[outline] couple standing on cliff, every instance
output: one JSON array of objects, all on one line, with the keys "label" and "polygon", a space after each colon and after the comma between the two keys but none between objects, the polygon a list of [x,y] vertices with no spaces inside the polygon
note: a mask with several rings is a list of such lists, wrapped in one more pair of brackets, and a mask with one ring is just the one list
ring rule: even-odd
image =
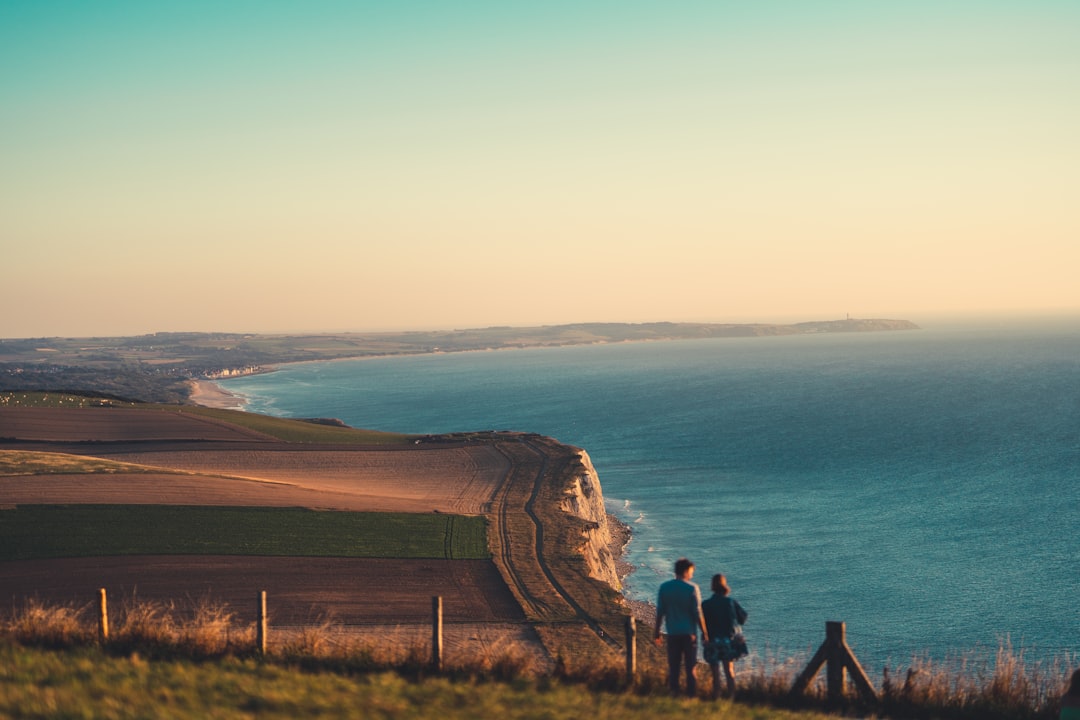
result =
[{"label": "couple standing on cliff", "polygon": [[654,640],[659,645],[661,641],[661,624],[667,624],[668,685],[674,696],[679,693],[680,666],[685,666],[687,695],[695,697],[697,689],[694,671],[697,660],[697,633],[700,628],[705,645],[704,653],[711,670],[713,700],[720,696],[720,667],[724,670],[729,695],[734,695],[735,685],[733,662],[748,653],[739,626],[746,622],[747,613],[731,596],[724,574],[717,574],[712,577],[711,588],[714,594],[703,602],[698,586],[692,582],[695,566],[689,559],[681,558],[674,564],[675,578],[662,584],[658,593]]}]

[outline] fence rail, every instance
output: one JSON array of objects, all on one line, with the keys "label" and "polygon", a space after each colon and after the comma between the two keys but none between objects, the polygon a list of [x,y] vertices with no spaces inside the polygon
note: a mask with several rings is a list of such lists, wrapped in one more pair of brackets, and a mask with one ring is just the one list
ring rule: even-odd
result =
[{"label": "fence rail", "polygon": [[[795,682],[790,692],[794,695],[803,695],[823,667],[826,671],[827,698],[831,701],[839,700],[846,694],[846,674],[850,674],[855,686],[864,699],[877,700],[878,694],[846,641],[846,627],[844,622],[827,621],[825,640]],[[443,612],[443,597],[432,596],[431,668],[441,672],[444,663]],[[633,686],[637,676],[637,625],[633,615],[625,618],[625,678],[628,686]],[[259,591],[256,603],[256,634],[254,652],[266,656],[269,642],[269,625],[267,607],[267,591]],[[98,594],[98,638],[102,645],[109,643],[109,624],[107,590],[100,587]]]}]

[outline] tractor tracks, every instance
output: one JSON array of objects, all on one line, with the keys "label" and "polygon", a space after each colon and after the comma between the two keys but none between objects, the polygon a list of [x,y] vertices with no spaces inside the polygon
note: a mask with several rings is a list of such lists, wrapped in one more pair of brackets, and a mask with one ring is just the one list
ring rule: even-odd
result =
[{"label": "tractor tracks", "polygon": [[[528,616],[551,621],[581,622],[611,649],[620,650],[620,644],[604,631],[600,623],[574,597],[553,571],[545,556],[544,525],[534,509],[548,473],[557,473],[568,461],[560,458],[552,468],[551,455],[527,436],[513,442],[513,448],[525,448],[534,458],[534,462],[525,462],[502,441],[495,444],[496,449],[506,457],[511,466],[503,478],[495,497],[499,541],[507,575]],[[528,538],[523,537],[524,525],[520,519],[522,509],[528,521]],[[565,605],[574,617],[568,618],[568,613],[559,605]],[[533,569],[539,569],[539,576]]]}]

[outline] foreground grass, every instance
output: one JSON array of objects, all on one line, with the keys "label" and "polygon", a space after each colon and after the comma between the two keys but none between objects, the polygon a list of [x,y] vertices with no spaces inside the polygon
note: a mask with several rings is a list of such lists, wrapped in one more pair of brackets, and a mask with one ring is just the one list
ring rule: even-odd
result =
[{"label": "foreground grass", "polygon": [[479,681],[474,678],[431,677],[411,680],[392,672],[346,674],[300,670],[287,664],[234,658],[202,663],[183,660],[145,660],[136,654],[115,658],[92,648],[57,651],[31,649],[0,641],[0,716],[46,718],[289,718],[305,717],[440,720],[444,718],[494,719],[541,718],[552,720],[583,718],[633,720],[694,717],[733,720],[818,720],[827,716],[814,713],[748,707],[723,701],[716,703],[623,693],[599,692],[550,680],[502,682]]},{"label": "foreground grass", "polygon": [[484,518],[441,514],[325,512],[294,508],[121,505],[26,505],[0,511],[0,561],[143,554],[189,554],[385,558],[428,558],[485,559],[489,557]]},{"label": "foreground grass", "polygon": [[[820,683],[805,696],[791,697],[792,681],[803,664],[752,657],[740,666],[738,703],[669,699],[661,666],[640,667],[634,686],[627,685],[621,659],[612,655],[586,668],[545,667],[532,644],[512,640],[459,648],[446,654],[441,674],[429,669],[430,644],[388,632],[370,636],[351,634],[331,624],[272,633],[274,640],[265,657],[254,655],[255,624],[239,622],[227,606],[198,602],[191,613],[173,604],[143,601],[124,603],[115,617],[106,646],[99,645],[93,612],[89,606],[47,605],[31,600],[7,618],[0,617],[0,717],[370,717],[570,718],[579,717],[665,718],[689,712],[704,717],[771,720],[827,717],[818,713],[830,707]],[[852,695],[830,709],[850,717],[934,720],[1055,720],[1070,665],[1030,666],[1005,646],[991,665],[972,657],[961,667],[918,663],[886,680],[877,701],[869,704]],[[700,696],[710,689],[704,666],[698,666]]]}]

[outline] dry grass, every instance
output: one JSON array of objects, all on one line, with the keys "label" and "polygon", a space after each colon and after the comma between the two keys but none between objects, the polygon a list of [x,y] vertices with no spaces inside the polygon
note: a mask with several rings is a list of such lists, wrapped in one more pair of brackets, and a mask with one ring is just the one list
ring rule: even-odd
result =
[{"label": "dry grass", "polygon": [[56,474],[112,474],[135,473],[177,474],[190,474],[182,471],[63,453],[9,450],[0,450],[0,476],[51,475]]},{"label": "dry grass", "polygon": [[919,718],[1016,718],[1049,719],[1057,717],[1059,699],[1073,663],[1065,656],[1049,662],[1027,662],[1022,653],[1014,650],[1008,642],[1003,642],[993,657],[968,655],[951,658],[944,662],[934,663],[925,659],[915,659],[908,668],[892,677],[887,671],[882,683],[882,706],[906,717]]},{"label": "dry grass", "polygon": [[[1057,715],[1059,698],[1071,669],[1070,657],[1049,663],[1029,663],[1006,643],[991,657],[959,656],[941,664],[918,658],[907,667],[883,674],[879,702],[871,706],[852,696],[839,705],[827,703],[822,676],[802,697],[792,697],[789,691],[807,659],[753,655],[737,665],[739,701],[795,709],[827,709],[872,718],[1015,720],[1053,720]],[[120,656],[206,659],[254,655],[255,625],[239,623],[230,608],[199,599],[183,605],[131,599],[119,604],[106,650]],[[268,655],[292,666],[349,673],[394,670],[412,678],[431,675],[430,643],[418,638],[415,629],[385,628],[376,639],[355,634],[326,618],[309,625],[274,632]],[[630,691],[638,695],[665,695],[664,670],[652,662],[642,666],[633,687],[626,682],[624,664],[612,654],[606,661],[590,662],[559,656],[553,668],[539,661],[534,648],[515,640],[496,640],[447,657],[442,675],[504,681],[554,679],[607,691]],[[98,642],[95,612],[91,606],[47,605],[32,599],[0,623],[0,635],[23,645],[56,648],[75,648]],[[711,690],[707,666],[698,665],[699,692],[704,696]]]},{"label": "dry grass", "polygon": [[45,604],[36,599],[31,599],[18,609],[1,625],[3,634],[21,644],[56,648],[83,645],[93,641],[96,636],[96,629],[89,627],[86,619],[89,614],[89,606],[78,606],[71,604]]},{"label": "dry grass", "polygon": [[[114,654],[205,659],[255,654],[256,634],[254,623],[240,623],[230,607],[203,599],[183,603],[150,601],[132,597],[120,603],[118,609],[110,610],[110,630],[106,648]],[[320,664],[366,670],[426,671],[431,661],[430,645],[417,639],[415,631],[391,627],[380,632],[377,639],[355,634],[325,617],[307,625],[272,631],[268,654],[289,662]],[[49,605],[33,599],[13,611],[0,624],[0,635],[23,645],[53,648],[75,648],[99,643],[96,606]],[[471,676],[504,679],[539,676],[541,667],[534,649],[514,640],[496,639],[473,648],[443,665],[446,672]]]}]

